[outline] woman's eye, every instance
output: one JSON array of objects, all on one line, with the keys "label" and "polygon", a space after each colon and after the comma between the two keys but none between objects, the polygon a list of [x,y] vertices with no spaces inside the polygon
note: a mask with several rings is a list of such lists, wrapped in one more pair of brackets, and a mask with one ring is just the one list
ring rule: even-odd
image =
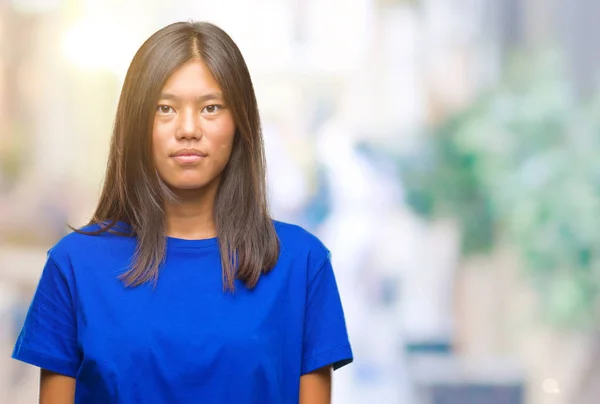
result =
[{"label": "woman's eye", "polygon": [[162,113],[163,114],[168,114],[172,112],[172,107],[165,105],[159,105],[157,108],[158,112]]},{"label": "woman's eye", "polygon": [[204,108],[205,112],[210,113],[208,114],[213,114],[217,112],[221,109],[221,106],[219,105],[209,105],[205,107]]}]

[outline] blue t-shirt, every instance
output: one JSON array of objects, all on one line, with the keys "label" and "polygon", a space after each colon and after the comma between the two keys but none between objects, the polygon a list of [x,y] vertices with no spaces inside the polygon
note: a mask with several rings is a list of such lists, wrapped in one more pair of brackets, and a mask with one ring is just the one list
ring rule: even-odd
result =
[{"label": "blue t-shirt", "polygon": [[117,277],[130,264],[135,248],[135,238],[106,233],[96,236],[72,233],[63,238],[50,251],[25,322],[13,352],[14,358],[51,371],[76,378],[75,403],[98,404],[121,403],[149,404],[224,403],[248,404],[293,403],[298,401],[300,376],[328,365],[338,368],[353,361],[341,303],[328,251],[317,238],[298,226],[274,222],[281,244],[280,258],[272,272],[263,276],[252,291],[237,280],[235,293],[223,291],[220,256],[217,239],[191,240],[167,238],[167,254],[157,285],[148,284],[127,289]]}]

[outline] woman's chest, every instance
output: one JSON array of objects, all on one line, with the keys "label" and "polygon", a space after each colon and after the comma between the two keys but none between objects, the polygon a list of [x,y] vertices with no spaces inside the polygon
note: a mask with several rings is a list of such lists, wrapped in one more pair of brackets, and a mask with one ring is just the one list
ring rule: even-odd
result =
[{"label": "woman's chest", "polygon": [[111,375],[122,380],[142,370],[148,374],[159,375],[173,383],[195,382],[242,367],[250,374],[270,375],[269,379],[276,376],[284,362],[301,349],[303,309],[302,298],[291,293],[289,284],[276,279],[265,277],[254,290],[246,290],[241,283],[235,293],[223,291],[219,273],[214,276],[181,276],[178,282],[167,277],[161,279],[155,289],[149,285],[134,289],[88,290],[87,298],[81,301],[79,339],[84,362],[96,368],[94,372]]}]

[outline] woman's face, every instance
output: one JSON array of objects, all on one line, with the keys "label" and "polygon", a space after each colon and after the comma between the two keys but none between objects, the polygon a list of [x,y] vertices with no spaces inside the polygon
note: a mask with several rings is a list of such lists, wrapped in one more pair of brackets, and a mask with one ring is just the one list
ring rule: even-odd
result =
[{"label": "woman's face", "polygon": [[175,71],[168,79],[162,89],[156,108],[152,135],[154,163],[160,177],[173,191],[198,190],[210,185],[218,186],[221,174],[230,158],[236,128],[232,114],[225,102],[220,88],[210,71],[201,60],[192,60]]}]

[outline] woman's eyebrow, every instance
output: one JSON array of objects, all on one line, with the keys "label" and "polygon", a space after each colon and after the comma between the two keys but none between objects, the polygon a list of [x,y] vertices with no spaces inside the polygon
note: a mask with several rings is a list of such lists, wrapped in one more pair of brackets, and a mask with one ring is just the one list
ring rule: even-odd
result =
[{"label": "woman's eyebrow", "polygon": [[[222,94],[218,92],[211,92],[213,93],[209,93],[196,97],[196,100],[200,102],[204,102],[212,100],[222,100],[223,98]],[[160,98],[161,100],[165,100],[180,101],[181,97],[171,93],[161,93]]]}]

